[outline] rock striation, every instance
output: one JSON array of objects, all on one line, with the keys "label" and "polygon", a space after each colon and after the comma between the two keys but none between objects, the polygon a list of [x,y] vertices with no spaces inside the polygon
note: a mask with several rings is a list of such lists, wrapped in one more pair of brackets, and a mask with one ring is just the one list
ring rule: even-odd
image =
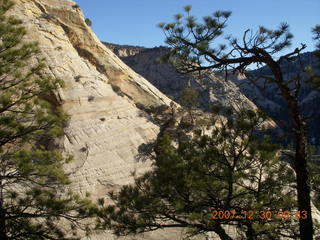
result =
[{"label": "rock striation", "polygon": [[[141,114],[141,110],[136,107],[137,103],[149,106],[168,104],[172,101],[144,78],[133,71],[125,64],[110,50],[103,45],[87,25],[83,14],[75,2],[67,0],[14,0],[15,6],[10,14],[22,20],[27,30],[26,41],[37,41],[42,52],[34,61],[44,57],[47,63],[46,73],[53,77],[63,79],[65,83],[64,87],[55,93],[51,100],[62,107],[70,115],[70,120],[65,132],[65,136],[61,141],[61,147],[66,154],[74,155],[74,161],[65,167],[70,176],[72,190],[81,194],[90,193],[94,199],[104,197],[108,191],[116,189],[120,186],[133,182],[132,172],[141,173],[150,169],[150,162],[139,162],[136,158],[139,146],[154,139],[159,131],[158,126],[151,122],[146,114]],[[148,235],[147,239],[169,239],[160,231]],[[118,239],[111,234],[107,232],[99,236],[92,236],[91,239]]]},{"label": "rock striation", "polygon": [[72,188],[79,193],[89,192],[96,198],[101,197],[111,188],[128,183],[132,180],[131,173],[135,171],[144,171],[149,167],[149,163],[139,163],[134,159],[139,145],[149,141],[155,137],[158,131],[158,127],[149,121],[147,117],[141,115],[135,104],[139,102],[145,105],[154,105],[169,104],[170,100],[146,80],[128,67],[114,54],[104,46],[85,23],[83,14],[75,2],[64,0],[15,0],[16,4],[11,14],[22,20],[28,32],[26,41],[38,41],[42,54],[39,58],[45,57],[47,61],[47,74],[64,80],[65,84],[64,88],[55,93],[55,99],[70,116],[69,124],[65,131],[65,137],[62,142],[62,146],[65,152],[73,155],[75,160],[65,168],[71,173],[70,177],[73,183]]}]

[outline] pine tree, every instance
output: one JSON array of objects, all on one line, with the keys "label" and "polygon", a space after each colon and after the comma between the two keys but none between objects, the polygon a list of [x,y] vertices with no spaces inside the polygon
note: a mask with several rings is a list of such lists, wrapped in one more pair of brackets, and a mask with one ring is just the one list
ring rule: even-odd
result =
[{"label": "pine tree", "polygon": [[[64,233],[76,232],[77,228],[86,227],[78,221],[94,214],[95,207],[88,198],[82,198],[65,190],[65,186],[70,183],[63,169],[63,164],[70,158],[65,158],[57,151],[48,148],[62,135],[67,116],[58,108],[47,101],[53,98],[52,91],[63,85],[62,81],[48,77],[44,72],[44,60],[38,61],[36,57],[40,51],[36,43],[24,42],[26,31],[21,21],[5,14],[14,6],[10,0],[0,0],[0,145],[0,240],[17,239],[68,239]],[[71,235],[70,239],[76,237]]]},{"label": "pine tree", "polygon": [[191,120],[192,125],[194,122],[194,118],[192,112],[193,109],[197,107],[198,103],[198,95],[199,93],[195,89],[188,87],[190,88],[186,88],[181,92],[180,101],[179,101],[181,105],[187,109]]},{"label": "pine tree", "polygon": [[206,133],[181,135],[181,129],[177,128],[163,133],[155,143],[154,169],[141,177],[137,178],[134,185],[124,186],[119,193],[109,193],[115,204],[106,208],[103,215],[104,221],[100,225],[113,229],[117,235],[125,235],[151,231],[158,229],[175,228],[188,228],[190,236],[211,232],[215,233],[223,240],[232,239],[235,237],[225,230],[225,226],[231,226],[238,231],[241,239],[276,239],[280,236],[285,236],[293,239],[297,238],[297,229],[298,223],[292,210],[296,207],[294,197],[296,191],[293,187],[294,179],[294,171],[284,162],[279,160],[277,146],[270,143],[267,138],[258,138],[256,132],[260,130],[265,119],[265,115],[260,112],[256,113],[250,110],[232,111],[228,110],[228,118],[222,118],[219,108],[215,108],[217,114],[211,119],[203,119],[211,130]]},{"label": "pine tree", "polygon": [[[190,14],[191,6],[185,8],[186,13],[185,17],[181,14],[177,14],[173,23],[163,23],[159,24],[167,37],[166,42],[172,49],[163,59],[171,59],[173,63],[181,73],[188,73],[214,70],[225,71],[227,74],[229,70],[238,71],[245,74],[248,68],[253,65],[259,66],[267,66],[273,74],[270,76],[260,76],[260,79],[264,79],[266,84],[275,84],[278,88],[282,98],[288,107],[290,120],[285,123],[294,139],[295,150],[293,165],[296,175],[296,181],[298,208],[299,211],[306,211],[308,216],[306,219],[299,218],[300,234],[300,238],[304,240],[313,240],[313,226],[310,195],[311,192],[310,181],[307,164],[307,140],[305,128],[306,119],[299,108],[299,100],[298,98],[302,79],[297,76],[286,82],[281,67],[281,62],[288,61],[297,56],[306,48],[305,44],[286,54],[276,57],[281,51],[290,46],[293,35],[290,33],[288,24],[282,23],[278,28],[274,30],[261,26],[258,31],[254,32],[250,30],[245,31],[241,39],[234,38],[223,33],[231,13],[226,11],[218,11],[209,16],[203,18],[203,22],[199,22]],[[215,45],[215,40],[225,36],[229,45]],[[250,79],[254,83],[258,79]],[[318,32],[316,27],[314,32]]]},{"label": "pine tree", "polygon": [[[319,61],[320,62],[320,25],[316,25],[312,30],[312,32],[314,35],[314,40],[317,42],[316,47],[315,55]],[[315,73],[314,69],[309,69],[311,68],[307,69],[311,77],[311,81],[319,90],[320,88],[320,75]],[[320,63],[319,64],[320,67]]]}]

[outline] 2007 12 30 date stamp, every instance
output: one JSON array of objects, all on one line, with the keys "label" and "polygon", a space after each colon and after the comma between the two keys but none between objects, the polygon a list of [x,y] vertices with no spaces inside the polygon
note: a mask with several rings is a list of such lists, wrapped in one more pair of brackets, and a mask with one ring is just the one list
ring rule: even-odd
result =
[{"label": "2007 12 30 date stamp", "polygon": [[251,220],[259,219],[266,220],[270,220],[274,218],[280,219],[283,220],[287,220],[292,218],[297,219],[307,219],[308,217],[307,211],[297,211],[293,212],[286,210],[273,211],[267,210],[256,211],[252,210],[244,210],[240,211],[232,210],[214,210],[210,213],[212,213],[211,219],[216,220],[235,220],[239,219],[246,220],[244,219]]}]

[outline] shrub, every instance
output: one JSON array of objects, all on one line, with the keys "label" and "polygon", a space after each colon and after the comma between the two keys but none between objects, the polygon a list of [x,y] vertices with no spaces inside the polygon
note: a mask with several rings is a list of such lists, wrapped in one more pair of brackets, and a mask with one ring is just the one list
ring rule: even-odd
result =
[{"label": "shrub", "polygon": [[85,19],[86,24],[90,27],[92,26],[92,21],[88,18]]},{"label": "shrub", "polygon": [[77,75],[75,78],[75,81],[78,82],[79,82],[82,77],[81,75]]}]

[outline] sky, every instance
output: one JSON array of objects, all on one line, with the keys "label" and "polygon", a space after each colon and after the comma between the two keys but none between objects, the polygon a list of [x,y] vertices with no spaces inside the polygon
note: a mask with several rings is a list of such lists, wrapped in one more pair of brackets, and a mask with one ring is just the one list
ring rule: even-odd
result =
[{"label": "sky", "polygon": [[90,18],[93,24],[92,28],[102,42],[103,41],[119,44],[123,44],[148,47],[164,46],[165,37],[161,29],[155,26],[161,22],[172,22],[175,14],[183,12],[183,7],[190,4],[192,8],[191,14],[196,16],[200,20],[204,16],[210,15],[217,10],[225,10],[232,11],[232,15],[228,21],[228,26],[225,32],[240,38],[246,29],[256,30],[261,25],[274,30],[281,22],[285,22],[290,25],[290,29],[294,36],[292,48],[297,48],[302,42],[308,45],[307,51],[313,50],[315,44],[312,40],[311,28],[320,23],[320,0],[216,0],[89,0],[76,0],[77,4],[81,7],[86,17]]}]

